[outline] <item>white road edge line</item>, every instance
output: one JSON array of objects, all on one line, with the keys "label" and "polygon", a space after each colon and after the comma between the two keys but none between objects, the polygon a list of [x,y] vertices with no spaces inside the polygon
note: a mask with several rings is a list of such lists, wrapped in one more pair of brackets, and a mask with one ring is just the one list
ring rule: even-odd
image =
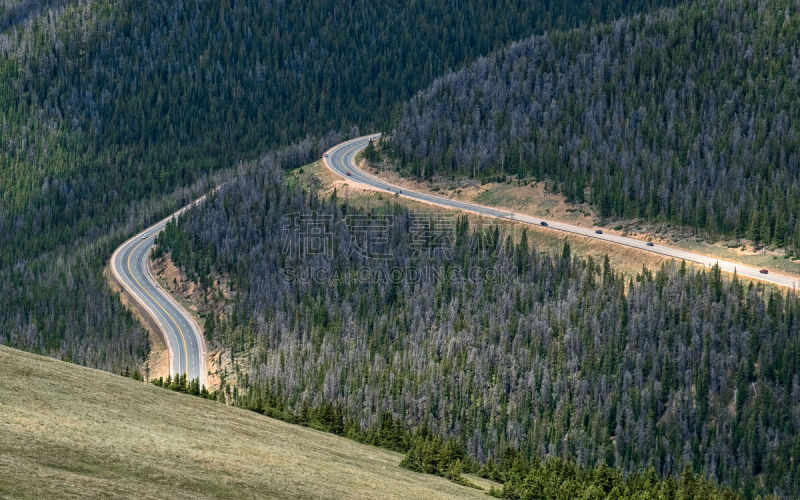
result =
[{"label": "white road edge line", "polygon": [[[127,282],[118,270],[120,253],[130,244],[135,241],[140,240],[143,235],[150,233],[154,236],[161,232],[163,227],[153,232],[159,225],[165,225],[171,219],[180,215],[190,208],[204,201],[208,195],[203,195],[192,202],[131,237],[120,245],[113,253],[110,260],[110,266],[115,279],[128,294],[149,313],[155,324],[159,325],[162,330],[162,336],[165,340],[169,354],[170,364],[170,374],[176,372],[174,365],[176,356],[175,348],[170,341],[167,332],[158,315],[136,291],[134,284]],[[152,275],[148,259],[148,263],[144,268],[146,277],[161,295],[168,300],[192,327],[192,333],[195,337],[200,355],[198,362],[199,378],[201,386],[206,384],[206,374],[207,370],[206,361],[207,350],[202,330],[189,312],[185,309],[165,290],[160,286]],[[150,255],[152,245],[145,255]],[[213,190],[217,191],[219,187]]]},{"label": "white road edge line", "polygon": [[[322,160],[326,168],[350,184],[370,190],[397,195],[419,202],[454,210],[459,210],[486,217],[505,219],[528,224],[544,229],[556,230],[580,236],[653,253],[678,260],[683,260],[705,266],[719,265],[721,270],[730,274],[736,273],[743,277],[796,290],[800,283],[800,279],[794,276],[771,272],[763,275],[758,268],[660,244],[649,246],[642,240],[603,232],[603,238],[592,233],[595,229],[576,226],[556,221],[550,222],[524,214],[516,213],[493,207],[469,202],[464,202],[402,188],[361,170],[354,163],[345,164],[350,155],[352,161],[356,154],[368,145],[368,139],[378,139],[381,133],[373,133],[345,141],[330,148],[324,153]],[[350,170],[362,177],[388,187],[385,188],[362,182],[334,168],[330,161],[330,155],[358,141],[365,141],[362,148],[352,151],[344,151],[342,161],[345,170]],[[482,210],[503,214],[498,215],[482,212]],[[548,226],[540,227],[542,222],[548,222]],[[454,206],[455,202],[462,206]]]},{"label": "white road edge line", "polygon": [[[399,187],[359,170],[354,163],[345,166],[362,176],[387,187],[383,188],[359,181],[335,169],[328,160],[330,154],[354,143],[374,138],[379,138],[381,134],[369,134],[337,144],[324,152],[322,161],[326,168],[350,184],[370,190],[401,196],[419,202],[454,210],[460,210],[485,217],[506,219],[539,227],[542,221],[534,217],[497,208],[468,202],[461,202],[426,193],[421,193]],[[730,273],[740,270],[746,271],[742,276],[776,285],[794,289],[798,288],[798,280],[794,277],[778,273],[760,275],[759,270],[752,267],[664,245],[640,248],[641,240],[609,234],[602,238],[584,233],[590,229],[553,221],[547,228],[654,253],[678,260],[684,260],[707,266],[715,262],[719,264],[723,271]],[[124,279],[118,270],[120,253],[130,244],[144,235],[154,231],[153,236],[163,230],[159,225],[165,225],[169,220],[182,214],[190,208],[204,201],[208,195],[204,195],[128,239],[113,252],[110,261],[110,266],[117,283],[147,311],[156,324],[160,326],[170,355],[170,373],[174,372],[175,349],[158,315],[136,291],[135,287]],[[198,368],[200,372],[200,383],[205,385],[207,369],[206,363],[207,349],[202,331],[192,315],[177,302],[167,291],[160,287],[153,276],[149,263],[145,267],[146,278],[160,293],[183,317],[190,326],[198,346],[200,357]],[[357,153],[368,146],[366,141],[364,147],[352,152],[351,162]],[[492,215],[481,210],[498,213],[503,215]],[[455,201],[462,206],[452,206]],[[212,192],[219,190],[222,186],[218,186]],[[410,196],[406,193],[412,193],[417,196]],[[668,252],[682,255],[679,257]],[[149,257],[152,246],[147,253]]]}]

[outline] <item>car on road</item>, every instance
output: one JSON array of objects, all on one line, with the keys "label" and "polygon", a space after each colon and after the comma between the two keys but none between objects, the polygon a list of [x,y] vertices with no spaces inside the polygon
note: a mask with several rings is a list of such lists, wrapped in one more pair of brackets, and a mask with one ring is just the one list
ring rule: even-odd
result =
[{"label": "car on road", "polygon": [[654,246],[654,243],[652,242],[647,242],[647,246],[651,246],[650,247]]},{"label": "car on road", "polygon": [[325,157],[327,158],[329,155],[328,153],[325,153],[324,156]]},{"label": "car on road", "polygon": [[767,274],[770,272],[766,269],[761,269],[759,272],[762,274]]},{"label": "car on road", "polygon": [[603,231],[598,229],[598,230],[595,231],[596,234],[603,234]]},{"label": "car on road", "polygon": [[350,171],[347,171],[346,174],[347,176],[351,176],[352,175]]},{"label": "car on road", "polygon": [[548,226],[548,223],[544,221],[541,221],[540,224],[541,226],[546,227]]},{"label": "car on road", "polygon": [[147,235],[142,235],[141,239],[143,240],[147,238]]}]

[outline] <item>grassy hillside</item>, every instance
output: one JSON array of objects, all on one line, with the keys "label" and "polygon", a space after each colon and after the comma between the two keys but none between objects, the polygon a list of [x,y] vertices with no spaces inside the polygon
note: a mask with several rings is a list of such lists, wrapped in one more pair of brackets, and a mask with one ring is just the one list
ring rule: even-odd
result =
[{"label": "grassy hillside", "polygon": [[0,346],[0,485],[0,497],[131,497],[146,498],[251,497],[475,497],[483,493],[438,478],[408,471],[398,466],[402,456],[318,431],[277,421],[254,413],[162,389],[125,378]]}]

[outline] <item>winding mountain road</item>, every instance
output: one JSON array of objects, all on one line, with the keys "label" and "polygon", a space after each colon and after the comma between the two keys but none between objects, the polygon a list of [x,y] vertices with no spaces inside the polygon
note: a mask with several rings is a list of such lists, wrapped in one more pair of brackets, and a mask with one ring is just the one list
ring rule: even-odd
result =
[{"label": "winding mountain road", "polygon": [[[171,375],[187,373],[189,381],[197,377],[202,385],[206,383],[206,350],[202,330],[188,311],[158,285],[149,268],[149,257],[156,236],[171,219],[204,200],[204,196],[127,240],[111,256],[111,269],[116,279],[157,324],[165,339],[169,350]],[[389,183],[358,168],[355,159],[356,155],[368,146],[370,140],[379,138],[381,134],[372,134],[340,143],[324,153],[323,162],[330,170],[350,183],[373,190],[380,191],[439,206],[461,210],[484,216],[526,223],[548,230],[560,231],[630,247],[706,266],[719,265],[722,271],[780,286],[796,289],[800,283],[798,278],[778,273],[763,274],[756,268],[660,244],[653,244],[634,238],[611,234],[592,229],[507,211],[483,205],[455,200],[427,193],[412,191]]]},{"label": "winding mountain road", "polygon": [[722,271],[772,284],[795,289],[800,283],[800,279],[771,271],[767,274],[760,273],[760,269],[672,247],[654,243],[649,246],[647,241],[608,233],[596,233],[597,229],[587,228],[506,211],[478,204],[454,200],[426,193],[413,191],[393,185],[356,167],[355,156],[368,146],[370,140],[379,138],[381,134],[372,134],[341,143],[328,150],[323,157],[323,162],[329,169],[349,182],[369,189],[381,191],[440,206],[457,209],[485,216],[526,223],[545,229],[565,232],[635,248],[641,250],[707,266],[718,264]]},{"label": "winding mountain road", "polygon": [[204,196],[134,236],[121,245],[113,254],[111,260],[111,269],[117,282],[140,304],[158,326],[167,344],[169,352],[171,375],[186,374],[189,381],[198,378],[201,385],[206,384],[206,350],[202,331],[193,318],[171,295],[158,285],[150,270],[149,258],[156,236],[172,218],[204,200]]}]

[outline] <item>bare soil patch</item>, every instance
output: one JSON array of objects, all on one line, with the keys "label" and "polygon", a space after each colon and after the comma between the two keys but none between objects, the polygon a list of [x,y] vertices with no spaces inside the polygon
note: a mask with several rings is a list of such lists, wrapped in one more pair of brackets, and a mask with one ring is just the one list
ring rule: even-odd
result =
[{"label": "bare soil patch", "polygon": [[[203,329],[207,317],[213,314],[217,321],[224,317],[227,305],[232,297],[233,292],[228,282],[220,278],[216,278],[208,289],[201,284],[190,280],[187,275],[172,262],[168,254],[163,255],[150,261],[151,269],[158,283],[194,317],[197,324]],[[235,377],[231,376],[235,371],[234,361],[229,352],[217,346],[213,346],[213,339],[205,338],[208,350],[206,354],[206,385],[211,389],[224,390],[224,386],[236,386]]]},{"label": "bare soil patch", "polygon": [[[393,184],[412,190],[433,194],[447,198],[476,203],[589,228],[601,228],[607,233],[634,237],[756,267],[765,267],[789,274],[800,275],[800,260],[786,258],[785,250],[758,246],[744,239],[724,239],[696,229],[636,219],[603,219],[589,203],[570,203],[562,195],[548,191],[545,182],[518,181],[510,177],[506,182],[481,183],[471,180],[453,180],[437,178],[427,182],[404,177],[385,165],[378,168],[367,164],[362,158],[358,160],[361,168]],[[619,250],[615,244],[612,251],[625,253],[629,256],[649,253],[636,250]],[[645,263],[650,259],[639,257],[636,263]]]}]

